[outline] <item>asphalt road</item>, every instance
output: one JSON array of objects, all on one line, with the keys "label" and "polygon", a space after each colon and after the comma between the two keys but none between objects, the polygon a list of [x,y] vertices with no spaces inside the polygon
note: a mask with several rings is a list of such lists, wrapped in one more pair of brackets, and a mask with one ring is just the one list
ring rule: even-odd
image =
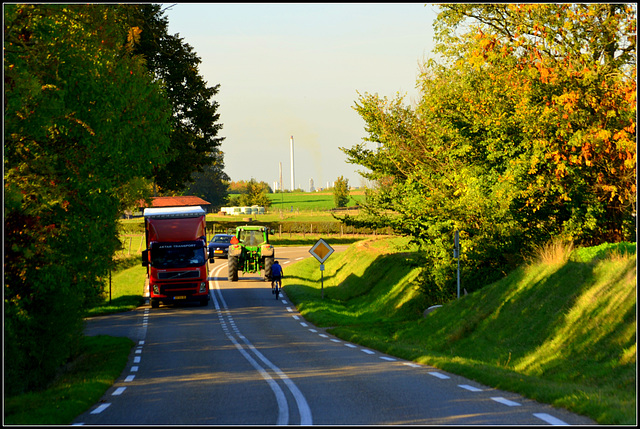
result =
[{"label": "asphalt road", "polygon": [[[340,340],[304,320],[285,296],[276,301],[268,283],[255,274],[240,275],[238,282],[227,282],[226,260],[216,260],[210,271],[210,291],[212,299],[208,307],[186,304],[152,309],[147,305],[130,312],[87,320],[87,335],[105,334],[131,337],[137,344],[122,375],[97,404],[76,419],[74,424],[97,425],[286,425],[535,425],[562,424],[582,425],[595,424],[591,419],[527,399],[519,395],[494,389],[426,365],[420,365]],[[276,248],[276,256],[284,268],[286,285],[287,264],[311,256],[306,248]]]}]

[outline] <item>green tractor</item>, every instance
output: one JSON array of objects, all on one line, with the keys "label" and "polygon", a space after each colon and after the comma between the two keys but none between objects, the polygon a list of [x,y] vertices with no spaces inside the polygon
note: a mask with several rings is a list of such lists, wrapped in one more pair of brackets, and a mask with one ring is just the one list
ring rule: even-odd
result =
[{"label": "green tractor", "polygon": [[237,226],[235,235],[239,242],[235,244],[230,244],[228,252],[228,279],[233,282],[238,281],[238,271],[240,270],[244,273],[255,273],[264,270],[264,281],[271,281],[271,268],[275,258],[275,249],[269,242],[269,228],[262,226],[247,226]]}]

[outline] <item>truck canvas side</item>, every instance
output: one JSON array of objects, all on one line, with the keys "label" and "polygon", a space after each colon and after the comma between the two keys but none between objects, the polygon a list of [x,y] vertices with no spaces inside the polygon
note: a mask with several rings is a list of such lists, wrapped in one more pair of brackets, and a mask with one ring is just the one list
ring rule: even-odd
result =
[{"label": "truck canvas side", "polygon": [[142,254],[142,265],[147,267],[150,301],[152,308],[157,308],[161,302],[166,303],[184,301],[199,301],[201,305],[207,305],[210,298],[208,287],[208,263],[205,212],[200,206],[194,207],[178,207],[148,208],[144,210],[146,249]]}]

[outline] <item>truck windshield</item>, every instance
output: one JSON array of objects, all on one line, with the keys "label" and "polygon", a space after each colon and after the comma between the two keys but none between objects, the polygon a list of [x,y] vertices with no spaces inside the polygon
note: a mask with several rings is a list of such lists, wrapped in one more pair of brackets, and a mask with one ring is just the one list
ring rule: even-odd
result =
[{"label": "truck windshield", "polygon": [[239,240],[242,241],[245,246],[258,246],[264,244],[264,239],[262,231],[241,230],[239,236]]},{"label": "truck windshield", "polygon": [[151,265],[156,268],[178,268],[202,266],[206,261],[205,250],[202,242],[181,242],[179,243],[153,243],[150,252]]}]

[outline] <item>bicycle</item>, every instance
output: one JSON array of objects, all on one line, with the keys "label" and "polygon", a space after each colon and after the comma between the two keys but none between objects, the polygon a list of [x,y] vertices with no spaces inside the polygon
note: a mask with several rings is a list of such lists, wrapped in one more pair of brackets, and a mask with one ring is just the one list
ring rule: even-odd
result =
[{"label": "bicycle", "polygon": [[275,298],[277,301],[280,293],[281,286],[282,288],[281,282],[282,282],[281,278],[277,278],[272,281],[272,293],[275,294]]}]

